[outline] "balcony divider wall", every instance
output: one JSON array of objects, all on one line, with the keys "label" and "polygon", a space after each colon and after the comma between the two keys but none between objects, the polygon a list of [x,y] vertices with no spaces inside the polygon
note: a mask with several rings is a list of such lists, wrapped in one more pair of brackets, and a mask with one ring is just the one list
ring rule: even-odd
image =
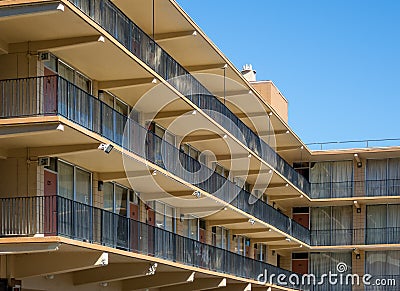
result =
[{"label": "balcony divider wall", "polygon": [[262,139],[248,127],[233,113],[181,65],[175,60],[131,20],[114,4],[109,0],[68,0],[102,27],[131,52],[171,84],[176,89],[185,96],[208,115],[264,160],[306,194],[310,194],[310,187],[309,183],[302,175],[297,172]]},{"label": "balcony divider wall", "polygon": [[60,115],[85,128],[106,138],[127,150],[144,158],[203,190],[273,226],[307,244],[310,244],[310,233],[308,229],[302,226],[260,199],[255,199],[251,194],[198,161],[194,159],[140,125],[135,121],[121,114],[96,98],[59,76],[46,76],[29,78],[6,80],[0,81],[0,118],[45,115]]}]

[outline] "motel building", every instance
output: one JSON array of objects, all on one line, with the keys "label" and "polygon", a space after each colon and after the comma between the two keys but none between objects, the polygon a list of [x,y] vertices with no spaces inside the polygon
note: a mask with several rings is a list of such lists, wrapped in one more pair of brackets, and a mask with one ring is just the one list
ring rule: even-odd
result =
[{"label": "motel building", "polygon": [[[378,286],[377,281],[390,285],[400,279],[400,148],[388,143],[339,144],[341,148],[332,149],[327,145],[305,145],[288,125],[288,101],[271,81],[259,81],[251,64],[239,71],[174,0],[1,0],[0,9],[0,290],[46,291],[51,290],[163,290],[400,290],[398,286]],[[323,278],[330,272],[342,277],[371,275],[370,281],[357,284],[332,284]],[[301,281],[303,274],[313,274],[319,285]]]}]

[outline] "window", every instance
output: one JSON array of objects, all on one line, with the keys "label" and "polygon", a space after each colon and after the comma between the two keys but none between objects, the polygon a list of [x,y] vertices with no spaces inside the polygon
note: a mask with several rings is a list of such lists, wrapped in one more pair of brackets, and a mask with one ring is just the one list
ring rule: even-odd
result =
[{"label": "window", "polygon": [[353,161],[336,161],[334,162],[320,162],[312,163],[310,170],[311,196],[317,198],[353,197]]},{"label": "window", "polygon": [[400,204],[384,204],[382,205],[367,205],[366,214],[366,229],[367,227],[366,242],[368,244],[377,244],[381,243],[388,244],[397,243],[400,239]]},{"label": "window", "polygon": [[136,192],[116,183],[112,182],[106,182],[103,186],[103,209],[117,214],[125,217],[129,217],[128,216],[129,203],[133,203],[137,205],[139,204],[139,200],[138,196]]},{"label": "window", "polygon": [[213,245],[224,249],[229,249],[229,230],[223,227],[218,226],[214,226],[213,228],[212,226],[212,231],[213,237],[212,235]]},{"label": "window", "polygon": [[254,257],[255,259],[260,261],[267,262],[267,247],[266,245],[261,243],[256,243],[258,244],[254,244]]},{"label": "window", "polygon": [[91,173],[87,171],[75,166],[65,162],[59,160],[57,161],[58,177],[58,189],[60,196],[86,204],[92,204],[92,188]]},{"label": "window", "polygon": [[[380,278],[390,279],[393,278],[398,278],[400,274],[400,251],[392,250],[394,251],[369,251],[365,253],[365,273],[372,275],[370,282],[375,282],[375,279]],[[371,285],[371,287],[365,290],[382,290],[384,289],[374,289]],[[398,290],[397,286],[392,289],[389,289],[390,287],[384,290]]]},{"label": "window", "polygon": [[367,196],[381,196],[400,195],[400,158],[392,158],[394,159],[372,160],[367,160],[366,167],[366,191]]},{"label": "window", "polygon": [[92,88],[92,80],[65,62],[59,59],[54,55],[50,53],[50,60],[44,63],[46,67],[57,74],[86,92],[91,94]]},{"label": "window", "polygon": [[130,110],[130,106],[126,103],[117,97],[110,93],[106,91],[101,90],[98,92],[99,98],[99,99],[112,108],[118,112],[126,116],[129,116]]},{"label": "window", "polygon": [[218,163],[214,163],[215,165],[215,172],[226,178],[228,178],[229,175],[229,171],[219,164]]},{"label": "window", "polygon": [[353,211],[352,206],[343,206],[331,207],[317,207],[311,208],[311,231],[312,235],[311,237],[314,244],[321,245],[342,245],[351,244],[352,240],[352,231]]},{"label": "window", "polygon": [[199,238],[199,219],[196,217],[192,215],[186,215],[188,216],[184,217],[183,224],[183,235],[195,240],[198,240]]},{"label": "window", "polygon": [[[311,253],[309,257],[310,258],[309,263],[310,274],[314,274],[319,282],[321,277],[324,274],[335,273],[337,269],[337,265],[340,263],[345,263],[347,266],[347,270],[342,273],[343,275],[352,274],[352,252],[325,252],[323,253]],[[321,288],[317,290],[335,290],[352,291],[352,285],[341,284],[343,285],[331,286],[326,286],[322,285],[322,287],[328,287],[328,289]],[[338,287],[333,289],[329,287]],[[323,281],[327,283],[327,280]]]},{"label": "window", "polygon": [[176,227],[175,222],[175,212],[176,214],[175,208],[171,206],[160,201],[151,201],[148,203],[151,208],[155,210],[155,222],[157,227],[160,228],[164,229],[171,232],[175,232]]},{"label": "window", "polygon": [[186,154],[194,159],[199,161],[200,153],[201,152],[189,144],[182,144],[180,147],[181,151],[182,151]]}]

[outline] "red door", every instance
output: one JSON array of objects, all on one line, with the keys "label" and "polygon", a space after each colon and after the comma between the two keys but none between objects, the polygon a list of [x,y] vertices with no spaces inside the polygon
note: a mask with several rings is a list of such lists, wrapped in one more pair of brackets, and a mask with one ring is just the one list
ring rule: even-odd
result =
[{"label": "red door", "polygon": [[154,241],[155,223],[155,212],[153,209],[149,208],[147,211],[147,222],[150,226],[148,229],[148,252],[150,255],[154,254]]},{"label": "red door", "polygon": [[131,220],[131,228],[130,232],[131,238],[130,236],[131,246],[131,250],[138,250],[139,240],[139,229],[138,225],[139,217],[139,206],[133,203],[129,203],[129,217]]},{"label": "red door", "polygon": [[57,217],[56,206],[57,196],[56,198],[57,192],[57,174],[45,169],[44,172],[44,234],[48,236],[52,236],[56,235],[57,231]]},{"label": "red door", "polygon": [[199,234],[200,238],[199,236],[199,241],[202,243],[206,243],[206,230],[205,230],[201,228],[199,230]]},{"label": "red door", "polygon": [[57,77],[54,72],[47,68],[44,68],[43,88],[44,106],[43,110],[44,110],[43,114],[53,114],[57,113]]},{"label": "red door", "polygon": [[308,259],[293,259],[292,262],[292,272],[294,272],[300,274],[307,274],[308,272]]},{"label": "red door", "polygon": [[303,213],[305,214],[293,214],[293,220],[297,222],[301,225],[307,228],[309,228],[309,214],[307,213]]}]

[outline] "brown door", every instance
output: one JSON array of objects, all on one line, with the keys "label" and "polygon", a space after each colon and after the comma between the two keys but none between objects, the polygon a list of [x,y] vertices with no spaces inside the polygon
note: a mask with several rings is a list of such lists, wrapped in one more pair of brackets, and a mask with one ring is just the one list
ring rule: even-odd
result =
[{"label": "brown door", "polygon": [[148,228],[148,253],[151,255],[155,254],[154,253],[154,244],[155,220],[155,212],[153,209],[149,208],[147,211],[147,223],[151,226],[149,227]]},{"label": "brown door", "polygon": [[206,231],[204,229],[200,228],[199,231],[199,241],[202,243],[206,243]]},{"label": "brown door", "polygon": [[57,229],[57,215],[56,208],[57,196],[56,198],[57,192],[57,174],[48,170],[44,170],[44,234],[48,236],[56,235]]},{"label": "brown door", "polygon": [[292,272],[294,272],[300,274],[307,274],[308,272],[308,259],[293,259],[292,262]]},{"label": "brown door", "polygon": [[129,203],[129,217],[131,220],[130,240],[131,242],[131,250],[137,251],[138,250],[139,240],[139,231],[138,233],[139,227],[138,228],[139,221],[139,206],[133,203]]},{"label": "brown door", "polygon": [[303,213],[305,214],[293,214],[293,220],[297,222],[301,225],[307,228],[309,228],[309,214],[307,213]]},{"label": "brown door", "polygon": [[43,114],[53,114],[57,113],[57,77],[54,72],[47,68],[44,68],[43,88],[44,106],[43,110],[44,110]]}]

